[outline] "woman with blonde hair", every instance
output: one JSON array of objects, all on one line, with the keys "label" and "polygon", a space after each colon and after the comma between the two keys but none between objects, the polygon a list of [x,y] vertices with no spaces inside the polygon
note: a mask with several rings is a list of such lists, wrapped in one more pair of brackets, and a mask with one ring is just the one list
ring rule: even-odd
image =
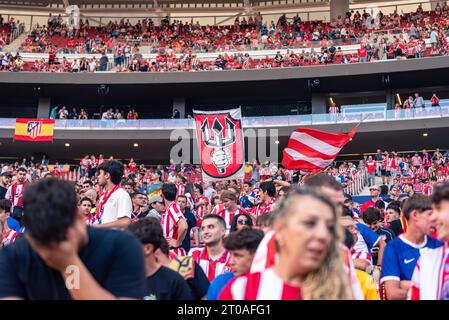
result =
[{"label": "woman with blonde hair", "polygon": [[273,266],[263,271],[236,278],[223,290],[220,296],[220,300],[292,300],[296,299],[319,300],[344,300],[353,299],[351,288],[343,260],[341,246],[342,230],[337,221],[337,212],[335,207],[329,199],[308,188],[293,188],[279,205],[276,211],[276,219],[274,223],[275,234],[279,256],[279,261]]}]

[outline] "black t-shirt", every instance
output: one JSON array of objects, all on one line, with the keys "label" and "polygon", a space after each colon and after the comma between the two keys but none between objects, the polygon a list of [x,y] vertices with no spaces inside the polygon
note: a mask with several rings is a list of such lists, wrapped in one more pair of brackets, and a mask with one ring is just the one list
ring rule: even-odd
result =
[{"label": "black t-shirt", "polygon": [[166,267],[161,266],[159,270],[154,274],[146,278],[146,294],[143,300],[192,300],[192,296],[188,285],[181,275],[174,271]]},{"label": "black t-shirt", "polygon": [[5,188],[1,186],[0,187],[0,200],[5,198],[5,196],[7,192],[7,188]]},{"label": "black t-shirt", "polygon": [[396,236],[398,236],[403,233],[403,229],[400,220],[395,220],[390,223],[389,228],[390,229],[393,231]]},{"label": "black t-shirt", "polygon": [[184,212],[184,215],[186,219],[188,226],[186,235],[183,241],[181,246],[185,251],[187,253],[189,252],[191,245],[190,233],[192,229],[193,228],[197,226],[197,222],[195,217],[191,211],[189,210],[191,209],[186,208]]},{"label": "black t-shirt", "polygon": [[[117,297],[123,297],[141,299],[145,294],[145,264],[141,244],[133,235],[126,231],[106,229],[87,228],[89,238],[87,246],[80,251],[79,256],[99,285]],[[48,267],[31,247],[25,238],[19,238],[13,244],[0,251],[0,298],[7,297],[15,297],[33,300],[66,300],[71,299],[63,278],[57,271]]]},{"label": "black t-shirt", "polygon": [[194,300],[200,300],[205,296],[206,296],[210,283],[210,282],[205,274],[203,270],[198,263],[195,262],[195,267],[194,278],[190,279],[187,280],[187,284],[189,285]]}]

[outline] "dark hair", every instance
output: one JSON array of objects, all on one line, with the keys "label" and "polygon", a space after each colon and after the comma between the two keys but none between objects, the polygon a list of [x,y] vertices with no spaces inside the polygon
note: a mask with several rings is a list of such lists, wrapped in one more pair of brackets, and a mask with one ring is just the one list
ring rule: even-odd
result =
[{"label": "dark hair", "polygon": [[380,199],[375,202],[375,207],[379,209],[385,209],[385,202],[382,200]]},{"label": "dark hair", "polygon": [[232,232],[225,238],[223,243],[225,248],[230,251],[233,250],[247,250],[251,253],[255,253],[258,247],[264,236],[264,234],[261,230],[247,228],[234,232]]},{"label": "dark hair", "polygon": [[88,184],[92,187],[93,186],[93,182],[91,180],[87,180],[83,182],[83,186],[84,184]]},{"label": "dark hair", "polygon": [[153,217],[149,217],[147,218],[141,219],[137,221],[132,223],[128,226],[128,230],[143,244],[152,244],[155,250],[161,247],[162,240],[164,239],[163,231],[159,220]]},{"label": "dark hair", "polygon": [[203,222],[207,219],[216,219],[223,227],[226,231],[226,223],[224,219],[220,216],[215,214],[208,214],[203,217]]},{"label": "dark hair", "polygon": [[164,237],[162,240],[161,238],[161,243],[159,248],[164,255],[168,257],[169,255],[170,248],[168,242]]},{"label": "dark hair", "polygon": [[17,172],[23,172],[27,173],[27,169],[23,167],[19,167],[17,170]]},{"label": "dark hair", "polygon": [[318,174],[305,178],[304,182],[307,187],[313,188],[317,188],[326,187],[339,191],[343,190],[343,185],[334,178],[325,173],[318,173]]},{"label": "dark hair", "polygon": [[138,196],[141,195],[142,195],[146,197],[147,196],[143,193],[141,192],[135,192],[131,194],[131,199],[133,199]]},{"label": "dark hair", "polygon": [[118,161],[114,160],[110,160],[108,161],[103,163],[98,166],[98,171],[102,170],[106,173],[109,173],[111,178],[112,183],[116,185],[120,184],[122,178],[124,173],[124,167],[122,163]]},{"label": "dark hair", "polygon": [[251,181],[246,181],[242,184],[245,185],[246,184],[251,187],[253,185]]},{"label": "dark hair", "polygon": [[25,227],[32,238],[44,245],[50,244],[52,242],[59,242],[66,239],[66,233],[69,227],[73,226],[78,214],[76,191],[70,182],[53,178],[46,178],[30,185],[25,189],[23,197],[24,214],[23,221]]},{"label": "dark hair", "polygon": [[180,198],[186,198],[184,199],[188,200],[186,195],[177,195],[176,200]]},{"label": "dark hair", "polygon": [[274,183],[273,182],[265,181],[261,183],[259,187],[263,192],[267,192],[268,196],[273,197],[276,195],[276,188]]},{"label": "dark hair", "polygon": [[236,231],[237,229],[237,221],[240,216],[244,216],[247,218],[247,222],[246,226],[251,227],[253,226],[253,221],[250,215],[249,215],[245,213],[243,213],[235,215],[231,223],[231,227],[230,231]]},{"label": "dark hair", "polygon": [[85,201],[89,201],[93,207],[93,203],[91,199],[87,197],[83,197],[79,202],[79,204],[80,204]]},{"label": "dark hair", "polygon": [[195,183],[194,186],[196,188],[199,190],[200,194],[203,194],[204,190],[203,192],[203,188],[201,184]]},{"label": "dark hair", "polygon": [[381,220],[380,210],[374,207],[369,207],[364,211],[363,216],[363,221],[367,224],[369,225]]},{"label": "dark hair", "polygon": [[0,209],[5,211],[6,212],[10,212],[11,210],[11,204],[9,200],[5,199],[1,199],[0,202]]},{"label": "dark hair", "polygon": [[421,213],[427,210],[432,209],[430,197],[418,194],[416,194],[406,200],[403,206],[403,211],[402,209],[403,214],[407,221],[408,220],[409,220],[411,212],[413,211],[417,211]]},{"label": "dark hair", "polygon": [[352,218],[354,218],[354,214],[353,212],[349,207],[344,205],[343,208],[342,216],[348,216]]},{"label": "dark hair", "polygon": [[401,203],[397,201],[394,201],[390,202],[386,209],[386,210],[390,209],[395,211],[400,214],[401,212]]},{"label": "dark hair", "polygon": [[175,184],[171,183],[164,183],[162,186],[162,193],[164,197],[167,201],[175,201],[176,199],[177,189]]},{"label": "dark hair", "polygon": [[380,194],[383,195],[387,195],[389,192],[388,186],[386,185],[381,185],[380,188]]},{"label": "dark hair", "polygon": [[355,244],[354,237],[352,233],[347,229],[346,228],[342,228],[344,229],[344,245],[349,249],[351,249]]},{"label": "dark hair", "polygon": [[437,205],[439,205],[443,200],[449,201],[449,183],[446,183],[439,185],[436,187],[432,196],[432,202]]}]

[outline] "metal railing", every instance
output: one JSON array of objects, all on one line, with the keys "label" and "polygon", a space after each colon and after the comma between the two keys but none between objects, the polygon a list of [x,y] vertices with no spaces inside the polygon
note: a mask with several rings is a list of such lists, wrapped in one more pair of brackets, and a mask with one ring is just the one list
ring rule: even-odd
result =
[{"label": "metal railing", "polygon": [[[396,110],[372,111],[364,112],[362,109],[357,112],[342,114],[320,114],[298,115],[271,116],[249,117],[243,117],[242,122],[244,128],[258,128],[263,127],[270,128],[319,125],[328,124],[334,124],[357,123],[361,121],[366,122],[398,121],[428,119],[445,118],[449,118],[449,100],[444,100],[441,107],[431,107],[402,110]],[[166,130],[185,129],[189,130],[194,128],[194,119],[152,119],[130,120],[76,120],[56,119],[54,128],[64,130]],[[12,118],[0,118],[0,128],[5,129],[11,129],[15,128],[16,119]]]}]

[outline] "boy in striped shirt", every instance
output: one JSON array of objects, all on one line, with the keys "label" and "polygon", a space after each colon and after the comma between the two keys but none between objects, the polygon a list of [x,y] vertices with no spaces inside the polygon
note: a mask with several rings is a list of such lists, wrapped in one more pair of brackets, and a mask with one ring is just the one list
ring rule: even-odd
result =
[{"label": "boy in striped shirt", "polygon": [[170,246],[171,251],[176,255],[185,256],[186,254],[184,250],[181,246],[184,239],[187,233],[188,226],[185,218],[179,205],[177,205],[176,200],[177,189],[175,184],[171,183],[167,183],[162,185],[162,192],[165,204],[165,211],[161,222],[162,224],[164,235],[168,242]]}]

